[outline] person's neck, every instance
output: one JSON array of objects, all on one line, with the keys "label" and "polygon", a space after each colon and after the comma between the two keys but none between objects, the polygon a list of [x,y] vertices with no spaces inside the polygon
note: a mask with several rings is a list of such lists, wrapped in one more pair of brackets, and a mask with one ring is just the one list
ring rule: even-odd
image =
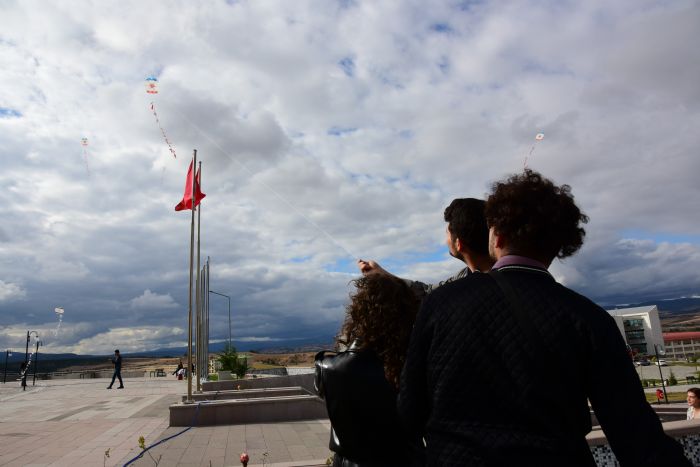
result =
[{"label": "person's neck", "polygon": [[462,259],[472,271],[486,272],[490,270],[494,263],[493,259],[488,255],[480,255],[473,257],[466,256]]}]

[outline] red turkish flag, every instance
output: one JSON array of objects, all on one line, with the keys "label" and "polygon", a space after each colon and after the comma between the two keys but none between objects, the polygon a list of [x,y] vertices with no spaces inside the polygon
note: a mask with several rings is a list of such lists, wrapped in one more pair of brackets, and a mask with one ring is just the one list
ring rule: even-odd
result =
[{"label": "red turkish flag", "polygon": [[[188,171],[183,199],[175,207],[175,211],[188,210],[193,209],[192,204],[192,179],[193,165],[191,161]],[[202,193],[200,184],[201,176],[198,170],[196,175],[195,188],[195,200],[194,207],[200,204],[201,200],[207,195]]]}]

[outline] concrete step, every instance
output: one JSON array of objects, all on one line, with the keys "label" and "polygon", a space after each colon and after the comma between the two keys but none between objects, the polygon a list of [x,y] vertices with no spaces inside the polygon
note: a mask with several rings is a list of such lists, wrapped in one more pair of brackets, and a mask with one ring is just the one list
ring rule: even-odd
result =
[{"label": "concrete step", "polygon": [[291,396],[259,397],[244,399],[229,399],[202,401],[191,403],[178,403],[170,406],[170,426],[191,426],[231,425],[259,423],[271,423],[303,420],[324,419],[328,418],[325,402],[316,396],[310,395],[293,395]]},{"label": "concrete step", "polygon": [[[231,390],[207,391],[192,394],[192,399],[196,401],[205,401],[229,399],[245,399],[284,396],[305,395],[309,395],[309,392],[298,386],[294,387],[267,388],[251,389]],[[182,402],[187,401],[187,395],[182,395]]]}]

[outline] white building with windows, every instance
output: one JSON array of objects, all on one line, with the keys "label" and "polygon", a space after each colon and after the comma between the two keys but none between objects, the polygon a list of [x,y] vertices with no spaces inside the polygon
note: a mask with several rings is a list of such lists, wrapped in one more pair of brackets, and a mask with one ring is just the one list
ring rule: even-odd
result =
[{"label": "white building with windows", "polygon": [[666,352],[666,356],[673,359],[683,360],[700,357],[700,332],[670,332],[663,334]]},{"label": "white building with windows", "polygon": [[609,314],[613,317],[625,341],[633,351],[639,354],[654,355],[655,353],[654,345],[656,344],[660,353],[664,348],[664,340],[661,328],[658,309],[656,305],[648,306],[607,310]]}]

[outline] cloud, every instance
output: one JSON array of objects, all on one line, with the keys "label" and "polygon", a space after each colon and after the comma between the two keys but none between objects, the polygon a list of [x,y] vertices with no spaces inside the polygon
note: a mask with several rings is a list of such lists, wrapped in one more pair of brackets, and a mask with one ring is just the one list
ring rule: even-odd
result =
[{"label": "cloud", "polygon": [[148,289],[146,289],[141,296],[136,297],[130,300],[130,308],[138,310],[161,309],[178,308],[179,306],[169,294],[160,295],[152,292]]},{"label": "cloud", "polygon": [[0,280],[0,302],[18,300],[26,298],[26,291],[17,284],[9,283]]},{"label": "cloud", "polygon": [[[454,197],[484,197],[494,181],[521,169],[537,132],[545,133],[527,163],[558,183],[569,183],[579,205],[591,218],[582,252],[551,267],[558,280],[600,302],[619,298],[629,302],[698,295],[700,226],[693,215],[700,199],[697,180],[700,114],[699,5],[692,1],[590,1],[559,6],[535,2],[373,2],[365,1],[280,3],[195,1],[170,8],[154,4],[144,16],[141,5],[131,0],[117,4],[50,5],[39,9],[22,2],[6,2],[0,22],[0,150],[3,155],[0,198],[5,214],[0,233],[0,314],[3,318],[0,342],[15,347],[23,329],[54,330],[53,307],[66,307],[61,332],[46,346],[83,352],[106,351],[119,342],[146,350],[187,340],[169,329],[187,329],[190,213],[172,211],[182,195],[185,175],[194,148],[203,166],[202,262],[211,257],[211,289],[230,296],[233,338],[282,339],[335,334],[342,320],[358,257],[375,259],[399,275],[435,283],[462,268],[445,252],[443,210]],[[211,339],[228,338],[228,302],[221,297],[210,297]],[[147,96],[142,82],[149,74],[159,77],[160,94]],[[177,157],[172,157],[149,107],[152,101]],[[90,143],[85,154],[79,140],[85,136]]]}]

